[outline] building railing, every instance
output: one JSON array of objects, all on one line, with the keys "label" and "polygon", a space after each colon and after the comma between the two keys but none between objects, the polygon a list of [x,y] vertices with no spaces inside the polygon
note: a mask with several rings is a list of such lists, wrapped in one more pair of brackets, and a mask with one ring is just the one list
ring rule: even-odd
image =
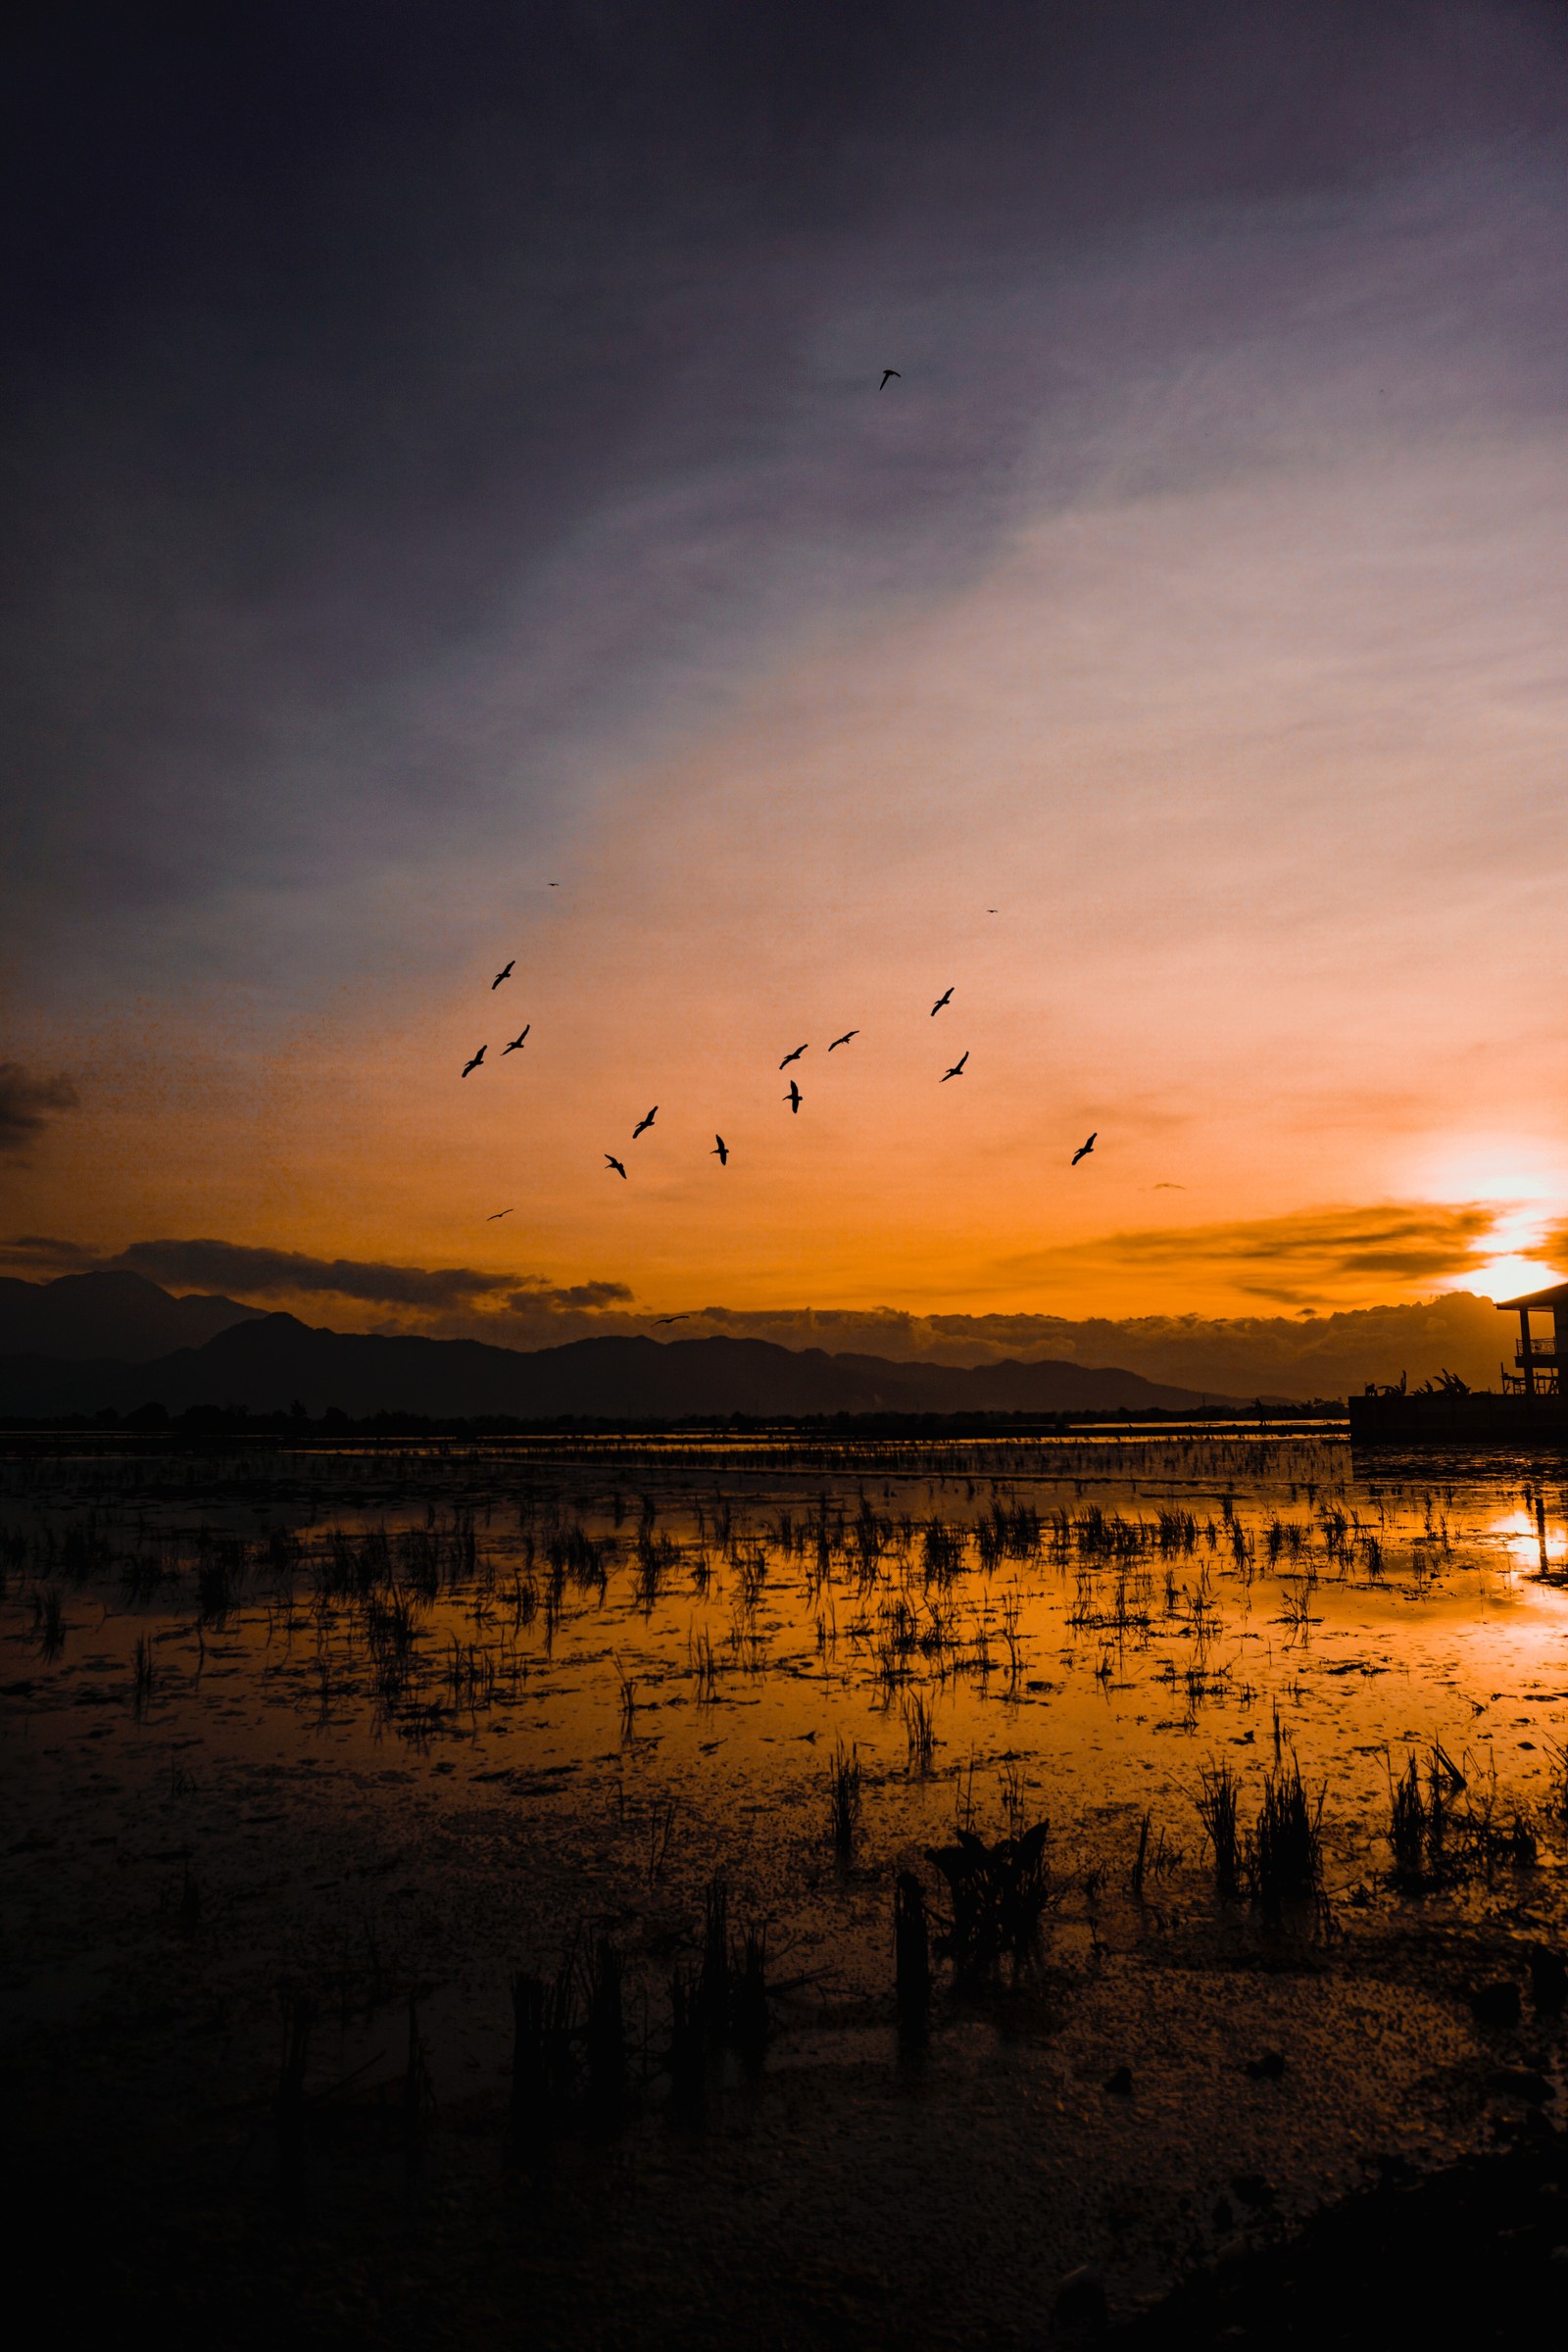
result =
[{"label": "building railing", "polygon": [[1557,1341],[1553,1338],[1543,1340],[1533,1339],[1528,1349],[1522,1348],[1515,1352],[1515,1364],[1522,1368],[1531,1362],[1556,1363],[1558,1359]]}]

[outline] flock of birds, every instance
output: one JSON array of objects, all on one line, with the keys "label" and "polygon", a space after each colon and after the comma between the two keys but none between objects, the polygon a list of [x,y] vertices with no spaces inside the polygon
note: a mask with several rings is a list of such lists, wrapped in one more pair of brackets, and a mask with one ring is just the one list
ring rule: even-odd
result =
[{"label": "flock of birds", "polygon": [[[659,1107],[656,1102],[634,1126],[631,1138],[633,1144],[656,1123]],[[789,1103],[792,1115],[798,1114],[805,1098],[793,1076],[782,1100]],[[944,1071],[939,1084],[963,1076],[970,1053],[967,1048],[955,1063]],[[461,1074],[464,1079],[483,1064],[488,1045],[482,1044],[464,1066]],[[609,1152],[604,1154],[608,1170],[629,1182],[627,1169],[622,1159]],[[731,1153],[721,1134],[715,1133],[714,1147],[709,1155],[718,1157],[721,1167],[727,1166]],[[1069,1165],[1074,1166],[1095,1151],[1098,1129],[1073,1153]],[[809,1050],[808,1040],[786,1054],[778,1067],[781,1074]],[[932,1019],[952,1004],[956,988],[951,984],[929,1009]],[[856,1027],[835,1038],[826,1049],[829,1054],[851,1044],[861,1033]],[[526,1022],[516,1037],[504,1047],[502,1055],[522,1049],[532,1024]],[[491,984],[492,993],[514,972],[514,957],[498,972]],[[497,1221],[514,1212],[510,1208],[494,1213],[484,1221]]]},{"label": "flock of birds", "polygon": [[[963,1077],[969,1056],[967,1048],[941,1075],[940,1084]],[[796,1079],[792,1077],[783,1100],[789,1104],[792,1115],[798,1114],[805,1099]],[[631,1131],[634,1143],[656,1123],[659,1105],[655,1103]],[[488,1046],[482,1043],[461,1070],[465,1079],[484,1064]],[[608,1152],[604,1154],[607,1170],[629,1182],[627,1167],[621,1157]],[[1072,1155],[1069,1165],[1075,1166],[1094,1151],[1099,1131],[1094,1131]],[[523,1048],[532,1024],[525,1022],[518,1035],[502,1048],[502,1057]],[[718,1158],[721,1167],[727,1167],[731,1153],[723,1136],[717,1133],[710,1155]],[[808,1049],[808,1041],[786,1054],[778,1067],[781,1073],[797,1062]],[[850,1045],[860,1033],[853,1028],[834,1039],[827,1048],[828,1054]],[[511,958],[491,982],[492,993],[513,975],[516,958]],[[950,985],[931,1007],[931,1018],[951,1004],[956,989]],[[884,393],[891,381],[902,381],[901,370],[887,367],[882,371],[878,389]],[[485,1221],[497,1221],[514,1212],[510,1208],[492,1213]],[[991,906],[986,913],[993,915],[999,910]],[[553,880],[549,888],[559,887]]]},{"label": "flock of birds", "polygon": [[[940,1084],[963,1077],[969,1054],[967,1048],[955,1063],[943,1072]],[[631,1131],[634,1143],[656,1123],[659,1105],[655,1103]],[[788,1102],[792,1115],[798,1114],[805,1098],[793,1076],[783,1101]],[[483,1065],[488,1047],[482,1043],[461,1070],[464,1079]],[[1072,1155],[1069,1165],[1075,1166],[1095,1150],[1098,1132],[1094,1130]],[[621,1158],[608,1152],[604,1154],[607,1170],[629,1182],[627,1167]],[[503,1046],[502,1056],[523,1049],[532,1023],[525,1023],[517,1036]],[[725,1168],[731,1155],[723,1136],[716,1133],[711,1153]],[[785,1055],[778,1068],[782,1074],[808,1050],[808,1040]],[[860,1033],[853,1028],[833,1040],[826,1050],[829,1054],[851,1044]],[[499,970],[491,984],[492,993],[513,975],[515,961],[513,957]],[[931,1007],[931,1018],[951,1004],[956,989],[950,985]],[[890,381],[902,380],[900,369],[883,368],[878,390],[885,392]],[[510,1208],[495,1212],[484,1221],[497,1221],[514,1212]],[[990,906],[986,913],[995,915],[999,909]],[[662,1317],[660,1321],[674,1321],[680,1317]]]}]

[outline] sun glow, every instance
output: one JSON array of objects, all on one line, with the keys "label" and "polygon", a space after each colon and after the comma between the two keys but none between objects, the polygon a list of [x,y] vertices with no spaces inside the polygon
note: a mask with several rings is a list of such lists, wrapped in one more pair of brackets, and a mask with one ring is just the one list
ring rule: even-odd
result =
[{"label": "sun glow", "polygon": [[1507,1254],[1491,1259],[1453,1279],[1448,1288],[1468,1291],[1498,1300],[1543,1290],[1565,1278],[1562,1274],[1543,1259],[1517,1254]]},{"label": "sun glow", "polygon": [[1491,1211],[1492,1227],[1479,1247],[1486,1254],[1448,1279],[1444,1288],[1468,1291],[1498,1299],[1543,1289],[1564,1278],[1545,1254],[1554,1229],[1561,1224],[1568,1200],[1568,1179],[1539,1144],[1514,1139],[1451,1147],[1422,1171],[1419,1185],[1424,1196],[1448,1202],[1463,1201],[1484,1204]]}]

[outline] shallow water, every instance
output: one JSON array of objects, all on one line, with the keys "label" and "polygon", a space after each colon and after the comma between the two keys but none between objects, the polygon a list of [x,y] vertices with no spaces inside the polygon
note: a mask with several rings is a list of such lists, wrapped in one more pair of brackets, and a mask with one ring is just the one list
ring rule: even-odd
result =
[{"label": "shallow water", "polygon": [[[552,1968],[576,1939],[608,1930],[624,1955],[655,2114],[668,1972],[698,1949],[704,1886],[722,1876],[735,1921],[766,1926],[775,1997],[768,2118],[808,2092],[808,2136],[838,2099],[852,2144],[892,2091],[890,1890],[961,1827],[993,1839],[1045,1818],[1054,1904],[1036,1967],[937,2012],[919,2133],[981,2139],[1027,2172],[1040,2112],[1052,2117],[1052,2163],[1103,2174],[1103,2193],[1057,2205],[1058,2252],[1122,2260],[1128,2293],[1157,2285],[1210,2226],[1210,2181],[1268,2166],[1273,2213],[1348,2181],[1374,2142],[1431,2160],[1483,2129],[1486,2059],[1454,1990],[1562,1926],[1563,1751],[1568,1715],[1568,1533],[1562,1469],[1528,1460],[1359,1462],[1331,1431],[1241,1438],[1196,1433],[964,1442],[515,1441],[485,1447],[134,1454],[93,1442],[18,1451],[2,1466],[8,2007],[38,2032],[196,1996],[220,2018],[229,2089],[266,2079],[279,1986],[308,1985],[335,2006],[325,2075],[384,2058],[387,2005],[416,1988],[442,2108],[503,2097],[512,1967]],[[1216,1897],[1199,1805],[1205,1774],[1232,1767],[1245,1833],[1270,1771],[1295,1763],[1321,1817],[1324,1883],[1309,1917],[1272,1918]],[[1419,1896],[1391,1885],[1390,1788],[1411,1757],[1430,1776],[1434,1759],[1497,1850]],[[1289,2039],[1294,2082],[1266,2112],[1234,2080],[1249,2052]],[[829,1837],[834,1760],[859,1770],[859,1817],[847,1854]],[[1136,2125],[1099,2087],[1118,2062],[1138,2078]]]}]

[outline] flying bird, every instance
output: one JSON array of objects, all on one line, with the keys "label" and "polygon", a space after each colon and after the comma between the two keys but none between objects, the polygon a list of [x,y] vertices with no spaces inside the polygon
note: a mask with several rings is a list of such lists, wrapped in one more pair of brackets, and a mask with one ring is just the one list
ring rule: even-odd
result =
[{"label": "flying bird", "polygon": [[715,1146],[713,1152],[709,1155],[714,1155],[720,1158],[721,1166],[727,1165],[727,1161],[729,1154],[728,1150],[721,1135],[715,1134]]},{"label": "flying bird", "polygon": [[901,371],[894,368],[885,368],[882,372],[882,376],[879,390],[884,389],[888,380],[895,378],[902,380]]},{"label": "flying bird", "polygon": [[655,1104],[650,1110],[648,1114],[634,1127],[632,1140],[636,1140],[646,1130],[653,1126],[659,1105]]},{"label": "flying bird", "polygon": [[608,1166],[619,1175],[625,1181],[627,1173],[621,1161],[613,1155],[606,1153],[605,1156]]},{"label": "flying bird", "polygon": [[664,1315],[655,1319],[657,1325],[670,1324],[677,1320],[688,1319],[698,1310],[684,1310],[680,1313]]},{"label": "flying bird", "polygon": [[828,1052],[834,1051],[840,1046],[851,1042],[858,1033],[858,1029],[853,1029],[833,1041],[828,1048]]},{"label": "flying bird", "polygon": [[498,1212],[493,1212],[484,1221],[497,1221],[507,1215],[514,1212],[513,1208]]},{"label": "flying bird", "polygon": [[517,1037],[505,1046],[503,1054],[521,1049],[531,1027],[531,1023],[527,1023]]},{"label": "flying bird", "polygon": [[781,1070],[800,1058],[808,1047],[804,1044],[785,1056],[779,1066]]},{"label": "flying bird", "polygon": [[492,991],[511,975],[514,967],[514,957],[498,973],[492,983]]},{"label": "flying bird", "polygon": [[1073,1154],[1070,1165],[1076,1166],[1081,1159],[1093,1152],[1097,1141],[1098,1131],[1093,1131],[1087,1140]]},{"label": "flying bird", "polygon": [[486,1046],[482,1044],[475,1054],[465,1066],[462,1072],[464,1078],[482,1063],[486,1050]]},{"label": "flying bird", "polygon": [[1158,1190],[1164,1189],[1179,1190],[1189,1189],[1184,1185],[1168,1181],[1163,1181],[1155,1184],[1152,1189]]},{"label": "flying bird", "polygon": [[798,1113],[803,1098],[796,1082],[792,1080],[788,1095],[783,1099],[790,1102],[792,1113]]},{"label": "flying bird", "polygon": [[950,986],[933,1006],[930,1011],[932,1017],[950,1003],[954,993],[954,988]]},{"label": "flying bird", "polygon": [[941,1082],[962,1075],[964,1070],[964,1066],[969,1056],[967,1049],[958,1062],[945,1072]]}]

